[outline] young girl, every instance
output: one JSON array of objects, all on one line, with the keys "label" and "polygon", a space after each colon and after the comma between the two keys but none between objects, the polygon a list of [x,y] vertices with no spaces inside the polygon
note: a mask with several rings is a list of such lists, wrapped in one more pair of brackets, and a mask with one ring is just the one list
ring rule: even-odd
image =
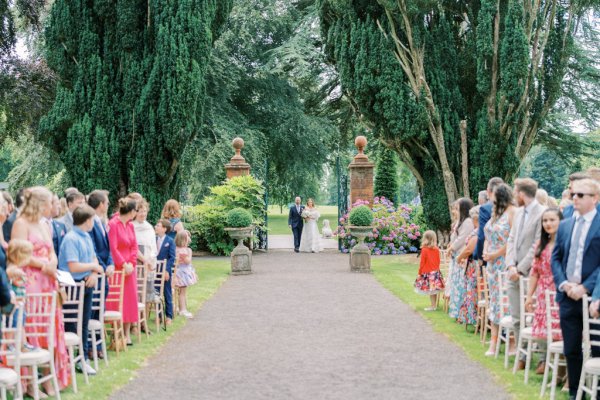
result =
[{"label": "young girl", "polygon": [[187,310],[186,297],[186,288],[196,283],[197,277],[191,262],[192,256],[192,250],[188,247],[191,239],[190,235],[188,231],[178,231],[175,237],[176,252],[177,266],[175,286],[179,288],[179,314],[191,319],[194,316]]},{"label": "young girl", "polygon": [[444,284],[442,275],[440,271],[440,251],[437,245],[437,237],[434,231],[428,230],[423,235],[421,245],[421,255],[420,266],[417,278],[414,285],[417,293],[428,295],[430,296],[431,306],[426,308],[425,311],[432,311],[436,310],[437,294],[444,291]]}]

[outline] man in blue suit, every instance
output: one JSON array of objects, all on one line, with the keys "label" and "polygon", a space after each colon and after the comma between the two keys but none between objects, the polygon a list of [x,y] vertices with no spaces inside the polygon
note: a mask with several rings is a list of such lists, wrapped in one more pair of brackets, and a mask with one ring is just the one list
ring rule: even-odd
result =
[{"label": "man in blue suit", "polygon": [[292,229],[294,240],[294,251],[298,254],[300,245],[303,227],[303,220],[301,214],[305,207],[301,205],[301,198],[296,196],[295,200],[295,204],[291,206],[289,210],[288,223],[289,228]]},{"label": "man in blue suit", "polygon": [[176,247],[172,238],[167,235],[172,229],[170,221],[167,219],[160,219],[155,226],[155,231],[156,235],[158,252],[157,259],[159,261],[167,260],[166,269],[167,273],[165,278],[166,280],[164,290],[165,304],[166,324],[170,325],[173,318],[173,309],[171,284],[172,272],[176,257]]},{"label": "man in blue suit", "polygon": [[491,217],[494,197],[493,194],[495,190],[498,186],[504,182],[502,178],[496,177],[492,177],[488,182],[487,188],[487,192],[488,202],[481,206],[479,212],[479,218],[478,239],[475,250],[473,254],[473,260],[482,260],[485,238],[484,229],[485,225]]},{"label": "man in blue suit", "polygon": [[[596,290],[598,274],[600,270],[600,214],[596,209],[600,194],[600,186],[596,181],[589,179],[582,179],[572,182],[571,191],[576,216],[562,221],[559,227],[552,256],[552,270],[557,292],[556,299],[560,307],[560,320],[564,343],[564,353],[567,360],[570,399],[575,399],[578,388],[583,359],[582,350],[582,333],[583,329],[582,298],[586,293],[593,293],[600,298],[600,289]],[[600,351],[593,349],[593,357],[600,357]],[[595,301],[596,309],[599,301]]]},{"label": "man in blue suit", "polygon": [[[597,168],[591,168],[586,171],[586,173],[582,172],[577,172],[569,176],[569,184],[568,189],[571,193],[572,183],[575,181],[580,180],[586,178],[591,178],[600,183],[600,170]],[[564,208],[562,212],[563,214],[563,218],[565,219],[573,217],[575,211],[573,203]],[[597,211],[600,211],[600,202],[597,206]]]}]

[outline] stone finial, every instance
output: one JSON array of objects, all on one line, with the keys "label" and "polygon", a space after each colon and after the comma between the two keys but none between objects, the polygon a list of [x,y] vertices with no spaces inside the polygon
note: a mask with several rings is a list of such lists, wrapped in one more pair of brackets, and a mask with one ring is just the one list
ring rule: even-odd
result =
[{"label": "stone finial", "polygon": [[368,156],[364,154],[364,150],[368,142],[367,143],[367,138],[364,136],[357,136],[355,140],[355,145],[358,150],[358,154],[354,157],[354,162],[368,162]]},{"label": "stone finial", "polygon": [[241,150],[243,149],[244,145],[244,140],[239,137],[235,137],[232,142],[232,146],[234,149],[236,154],[232,157],[231,162],[238,161],[245,161],[244,157],[242,156],[241,155]]},{"label": "stone finial", "polygon": [[241,153],[244,146],[244,141],[241,137],[236,137],[232,142],[232,146],[235,151],[235,155],[231,159],[230,161],[225,167],[227,175],[227,180],[237,176],[244,176],[250,174],[250,166],[245,160]]}]

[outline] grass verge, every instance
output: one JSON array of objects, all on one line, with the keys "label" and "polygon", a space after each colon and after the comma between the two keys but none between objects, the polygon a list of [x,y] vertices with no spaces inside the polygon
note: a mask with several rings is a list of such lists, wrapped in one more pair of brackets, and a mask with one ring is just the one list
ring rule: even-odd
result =
[{"label": "grass verge", "polygon": [[[421,315],[430,323],[435,330],[443,334],[464,350],[468,357],[478,362],[489,370],[498,382],[511,394],[517,399],[529,400],[539,398],[542,376],[535,375],[534,371],[530,371],[529,382],[526,386],[523,382],[523,371],[518,372],[516,376],[512,374],[513,357],[510,358],[510,369],[504,369],[502,356],[497,359],[483,356],[486,349],[479,341],[479,337],[474,335],[472,329],[466,331],[464,326],[457,323],[440,310],[433,312],[424,312],[424,308],[429,306],[429,297],[420,295],[414,292],[413,284],[418,272],[418,265],[414,255],[407,255],[403,256],[388,256],[372,257],[372,270],[375,277],[383,286]],[[556,399],[568,399],[567,393],[561,393],[559,388]],[[532,364],[536,364],[535,358]],[[476,384],[475,381],[468,384]],[[549,391],[545,392],[549,397]]]},{"label": "grass verge", "polygon": [[[86,399],[95,400],[107,398],[118,389],[126,384],[135,376],[136,370],[144,364],[148,358],[157,353],[163,344],[185,325],[187,319],[178,316],[166,332],[162,330],[158,333],[154,330],[154,319],[149,322],[153,333],[148,339],[142,334],[142,342],[138,343],[136,337],[132,338],[135,342],[125,353],[121,352],[117,358],[115,352],[109,352],[109,367],[105,365],[103,360],[99,360],[99,370],[97,376],[90,376],[90,384],[86,386],[82,374],[77,374],[78,393],[74,394],[70,387],[60,394],[62,399]],[[188,307],[193,314],[198,310],[202,304],[216,292],[229,275],[230,266],[228,258],[207,260],[195,260],[194,264],[198,274],[198,283],[188,289]]]}]

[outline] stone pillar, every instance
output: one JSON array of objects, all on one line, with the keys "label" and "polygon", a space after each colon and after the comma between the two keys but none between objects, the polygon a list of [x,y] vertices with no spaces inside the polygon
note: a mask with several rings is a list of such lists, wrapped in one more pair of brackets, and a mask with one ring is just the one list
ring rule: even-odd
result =
[{"label": "stone pillar", "polygon": [[349,165],[350,175],[350,202],[349,206],[353,204],[358,200],[363,200],[367,201],[371,204],[373,203],[374,193],[373,179],[374,177],[374,163],[370,162],[368,158],[364,153],[364,149],[367,144],[367,139],[363,136],[358,136],[355,140],[355,145],[358,149],[358,153]]},{"label": "stone pillar", "polygon": [[236,153],[231,159],[229,163],[225,165],[227,180],[238,176],[245,176],[250,174],[250,166],[241,155],[241,151],[244,146],[244,142],[242,138],[238,137],[232,140],[232,145]]}]

